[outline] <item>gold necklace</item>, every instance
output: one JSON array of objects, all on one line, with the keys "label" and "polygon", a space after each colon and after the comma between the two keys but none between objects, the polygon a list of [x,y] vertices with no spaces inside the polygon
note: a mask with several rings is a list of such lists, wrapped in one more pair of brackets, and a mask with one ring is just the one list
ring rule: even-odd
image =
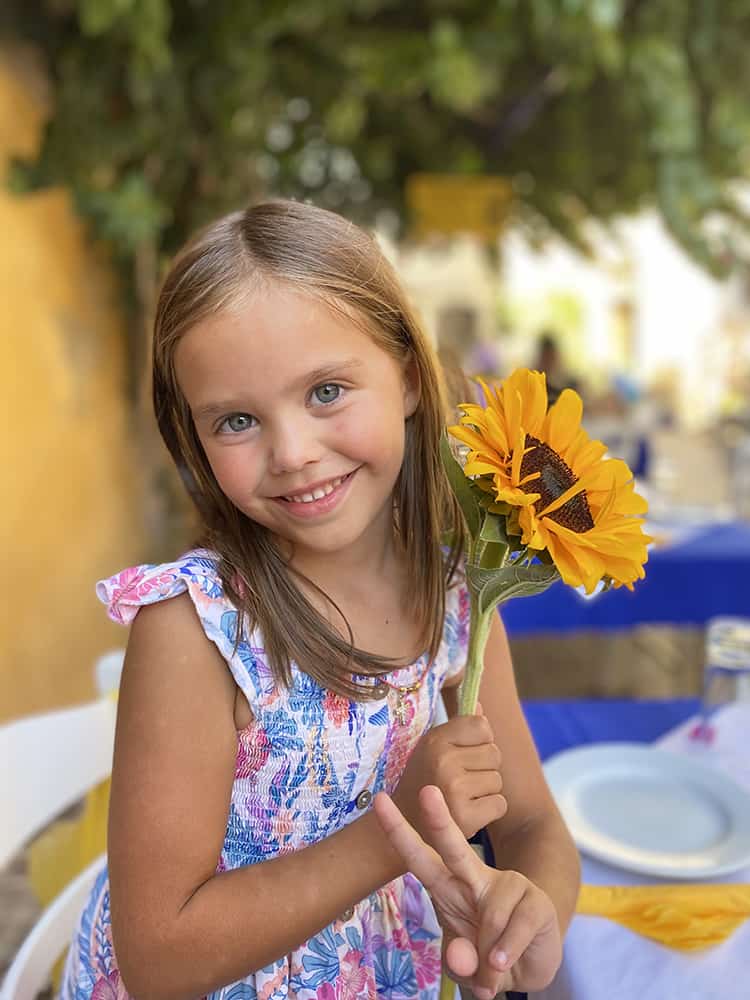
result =
[{"label": "gold necklace", "polygon": [[377,685],[388,688],[396,693],[396,700],[393,710],[394,717],[397,723],[401,726],[405,726],[409,720],[407,718],[407,708],[408,702],[406,696],[417,692],[421,687],[427,674],[430,664],[428,660],[417,680],[407,685],[397,685],[385,680],[382,676],[378,678]]}]

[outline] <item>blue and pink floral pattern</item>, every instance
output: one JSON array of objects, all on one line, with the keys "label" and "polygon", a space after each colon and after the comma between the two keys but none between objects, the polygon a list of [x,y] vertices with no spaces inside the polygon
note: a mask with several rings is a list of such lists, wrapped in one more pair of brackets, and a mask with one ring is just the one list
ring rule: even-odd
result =
[{"label": "blue and pink floral pattern", "polygon": [[[253,711],[253,722],[240,733],[226,835],[216,871],[232,869],[287,854],[327,837],[362,815],[362,806],[370,800],[362,792],[394,791],[415,744],[433,721],[441,685],[463,668],[467,647],[469,600],[463,584],[448,590],[443,640],[438,655],[418,690],[409,694],[409,725],[400,725],[393,714],[393,696],[366,702],[352,701],[328,691],[294,666],[289,690],[277,685],[265,660],[261,636],[255,631],[234,647],[237,612],[224,594],[216,568],[216,556],[208,550],[193,550],[171,564],[130,568],[96,586],[113,620],[129,625],[140,607],[188,592],[208,638],[216,644]],[[409,873],[379,889],[296,950],[263,969],[211,993],[208,1000],[376,1000],[435,1000],[439,991],[441,933],[427,892]],[[130,1000],[118,970],[111,937],[107,870],[97,880],[69,951],[61,992],[61,1000]],[[385,677],[390,684],[409,685],[421,675],[426,661],[422,659]]]}]

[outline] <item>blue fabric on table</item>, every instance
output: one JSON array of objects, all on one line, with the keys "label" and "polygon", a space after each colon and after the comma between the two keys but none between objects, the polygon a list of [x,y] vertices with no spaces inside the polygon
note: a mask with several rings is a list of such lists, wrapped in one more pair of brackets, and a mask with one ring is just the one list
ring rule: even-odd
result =
[{"label": "blue fabric on table", "polygon": [[623,741],[652,742],[699,711],[699,698],[686,698],[643,700],[622,699],[528,700],[523,703],[524,712],[540,757],[545,760],[557,752],[585,744],[606,741]]},{"label": "blue fabric on table", "polygon": [[510,600],[502,609],[503,620],[510,635],[518,637],[543,632],[570,632],[580,630],[622,629],[637,625],[658,623],[702,626],[710,618],[720,615],[750,616],[750,523],[735,522],[708,526],[701,529],[681,543],[650,550],[645,579],[635,584],[634,592],[621,588],[588,598],[560,581],[531,600]]}]

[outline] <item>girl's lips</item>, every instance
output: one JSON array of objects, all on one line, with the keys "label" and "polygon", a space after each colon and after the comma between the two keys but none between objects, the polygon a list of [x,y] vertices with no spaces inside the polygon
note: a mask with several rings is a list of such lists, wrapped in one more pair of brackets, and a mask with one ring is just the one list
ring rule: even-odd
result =
[{"label": "girl's lips", "polygon": [[294,517],[301,519],[306,519],[330,512],[342,501],[349,489],[357,470],[357,469],[347,475],[339,485],[334,488],[332,492],[319,499],[308,502],[297,502],[286,500],[282,497],[274,498],[274,502],[283,506],[284,511]]}]

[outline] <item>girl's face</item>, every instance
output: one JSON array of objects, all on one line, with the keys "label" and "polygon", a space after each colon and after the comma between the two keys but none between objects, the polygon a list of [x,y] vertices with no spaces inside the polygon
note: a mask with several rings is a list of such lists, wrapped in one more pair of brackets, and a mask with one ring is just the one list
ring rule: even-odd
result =
[{"label": "girl's face", "polygon": [[245,515],[293,544],[295,553],[307,555],[361,550],[366,555],[391,538],[393,491],[404,457],[405,419],[415,411],[419,395],[415,377],[352,322],[313,297],[270,284],[240,305],[201,322],[184,335],[175,351],[175,369],[208,460],[221,490]]}]

